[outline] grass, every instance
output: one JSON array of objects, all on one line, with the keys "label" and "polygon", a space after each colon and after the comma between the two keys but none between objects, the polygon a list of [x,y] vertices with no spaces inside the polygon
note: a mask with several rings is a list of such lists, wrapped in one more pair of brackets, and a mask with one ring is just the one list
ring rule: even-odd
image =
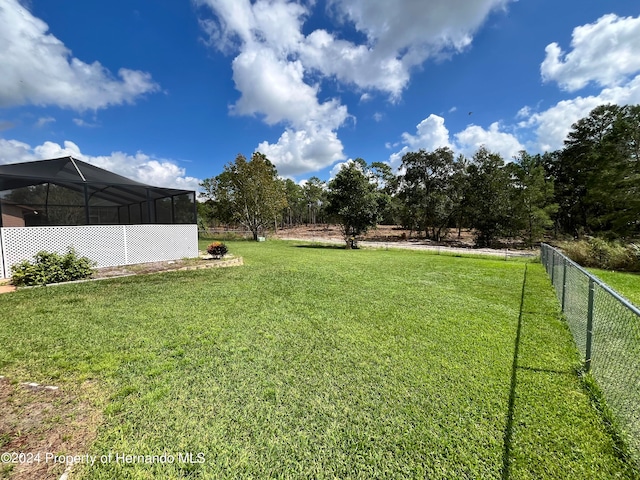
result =
[{"label": "grass", "polygon": [[[82,478],[471,478],[639,478],[630,465],[623,460],[576,373],[578,359],[542,265],[496,259],[474,259],[398,250],[346,250],[327,248],[299,248],[300,243],[271,241],[265,243],[227,242],[231,252],[244,258],[245,267],[152,275],[20,291],[1,297],[0,374],[45,384],[76,385],[91,379],[99,382],[104,393],[104,421],[90,450],[92,454],[174,455],[174,463],[126,464],[112,462],[79,469]],[[177,460],[182,452],[202,453],[203,463],[185,463]]]},{"label": "grass", "polygon": [[598,269],[588,269],[610,287],[629,300],[635,305],[640,307],[640,274],[613,271]]}]

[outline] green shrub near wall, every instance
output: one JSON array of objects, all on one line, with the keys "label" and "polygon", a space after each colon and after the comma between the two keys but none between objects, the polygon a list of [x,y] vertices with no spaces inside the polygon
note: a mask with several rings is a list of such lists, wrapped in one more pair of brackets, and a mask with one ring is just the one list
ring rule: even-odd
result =
[{"label": "green shrub near wall", "polygon": [[53,283],[58,283],[82,279],[86,278],[91,276],[96,263],[85,256],[79,257],[73,248],[69,247],[67,253],[63,255],[53,252],[41,251],[36,254],[33,261],[23,260],[25,261],[11,267],[12,273],[12,284],[18,286],[24,286],[43,285]]}]

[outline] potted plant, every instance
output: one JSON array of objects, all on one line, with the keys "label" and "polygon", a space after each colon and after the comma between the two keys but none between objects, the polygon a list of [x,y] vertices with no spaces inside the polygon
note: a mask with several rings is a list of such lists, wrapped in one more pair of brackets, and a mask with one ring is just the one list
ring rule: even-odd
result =
[{"label": "potted plant", "polygon": [[225,244],[221,242],[215,241],[207,246],[207,252],[215,259],[220,259],[228,253],[228,249]]}]

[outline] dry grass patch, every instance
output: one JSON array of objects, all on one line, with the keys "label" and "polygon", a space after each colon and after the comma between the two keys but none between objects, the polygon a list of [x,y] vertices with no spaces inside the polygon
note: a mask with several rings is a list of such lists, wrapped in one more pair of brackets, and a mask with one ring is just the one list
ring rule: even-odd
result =
[{"label": "dry grass patch", "polygon": [[92,382],[86,382],[73,391],[68,386],[55,389],[40,385],[32,385],[10,381],[6,378],[0,378],[0,453],[23,453],[22,457],[0,462],[0,478],[16,480],[33,480],[58,478],[64,473],[66,466],[45,457],[47,453],[58,455],[74,455],[86,453],[96,436],[97,428],[102,420],[101,408],[94,404],[93,398],[100,398],[96,393],[98,386]]}]

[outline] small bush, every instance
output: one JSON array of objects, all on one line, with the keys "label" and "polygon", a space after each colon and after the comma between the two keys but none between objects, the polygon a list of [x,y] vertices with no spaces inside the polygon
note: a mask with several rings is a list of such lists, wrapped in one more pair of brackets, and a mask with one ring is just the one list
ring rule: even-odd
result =
[{"label": "small bush", "polygon": [[228,249],[224,243],[220,242],[213,242],[207,246],[207,252],[215,258],[221,258],[228,253]]},{"label": "small bush", "polygon": [[590,267],[591,263],[589,251],[588,242],[584,240],[579,241],[565,242],[559,245],[560,247],[568,257],[580,265],[586,267]]},{"label": "small bush", "polygon": [[591,239],[574,242],[566,242],[560,246],[566,254],[570,258],[581,266],[611,270],[630,271],[640,271],[640,246],[633,244],[623,245],[618,242],[609,242],[599,238],[589,238]]},{"label": "small bush", "polygon": [[25,261],[11,267],[12,273],[12,283],[17,286],[24,286],[43,285],[53,283],[58,283],[82,279],[90,277],[96,264],[95,262],[86,257],[79,257],[71,246],[66,254],[62,255],[53,252],[41,251],[36,254],[33,261],[23,260]]}]

